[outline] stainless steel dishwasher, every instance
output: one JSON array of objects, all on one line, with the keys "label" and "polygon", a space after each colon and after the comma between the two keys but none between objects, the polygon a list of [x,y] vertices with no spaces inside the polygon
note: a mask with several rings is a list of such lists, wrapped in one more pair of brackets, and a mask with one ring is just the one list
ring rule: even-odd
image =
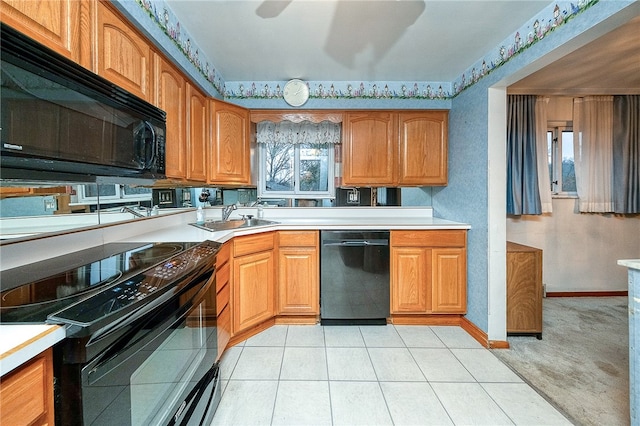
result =
[{"label": "stainless steel dishwasher", "polygon": [[349,324],[385,324],[390,312],[390,286],[389,269],[390,265],[389,242],[389,231],[349,230],[328,231],[324,229],[321,233],[321,279],[320,290],[321,324],[326,325]]}]

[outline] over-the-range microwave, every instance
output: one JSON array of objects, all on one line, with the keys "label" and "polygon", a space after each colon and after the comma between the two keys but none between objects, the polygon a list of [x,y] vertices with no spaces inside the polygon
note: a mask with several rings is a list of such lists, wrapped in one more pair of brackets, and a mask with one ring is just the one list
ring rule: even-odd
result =
[{"label": "over-the-range microwave", "polygon": [[165,112],[18,32],[5,24],[1,24],[1,67],[0,178],[3,185],[24,182],[91,182],[128,180],[142,182],[165,178]]}]

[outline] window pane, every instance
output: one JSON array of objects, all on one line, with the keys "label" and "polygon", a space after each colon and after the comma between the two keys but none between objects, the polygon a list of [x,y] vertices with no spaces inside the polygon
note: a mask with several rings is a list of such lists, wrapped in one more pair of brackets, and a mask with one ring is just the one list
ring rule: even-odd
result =
[{"label": "window pane", "polygon": [[299,187],[300,191],[328,191],[328,175],[329,145],[322,145],[302,144],[300,147],[300,183]]},{"label": "window pane", "polygon": [[268,143],[264,145],[265,163],[265,191],[294,191],[294,146],[288,144]]},{"label": "window pane", "polygon": [[573,131],[562,131],[562,192],[576,192],[576,183],[574,161],[573,138]]}]

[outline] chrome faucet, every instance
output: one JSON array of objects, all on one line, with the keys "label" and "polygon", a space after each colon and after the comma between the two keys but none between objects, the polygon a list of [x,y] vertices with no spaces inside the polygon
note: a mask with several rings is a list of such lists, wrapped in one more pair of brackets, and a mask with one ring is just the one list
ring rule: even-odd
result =
[{"label": "chrome faucet", "polygon": [[123,206],[120,211],[123,213],[126,212],[133,214],[136,217],[143,217],[147,216],[127,206]]},{"label": "chrome faucet", "polygon": [[227,221],[232,212],[232,211],[237,209],[237,206],[234,204],[230,204],[232,205],[223,206],[222,213],[222,221]]}]

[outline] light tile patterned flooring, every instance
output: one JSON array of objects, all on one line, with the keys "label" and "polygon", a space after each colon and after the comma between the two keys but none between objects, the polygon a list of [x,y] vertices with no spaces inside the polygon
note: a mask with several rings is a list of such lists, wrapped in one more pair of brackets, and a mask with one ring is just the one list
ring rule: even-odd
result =
[{"label": "light tile patterned flooring", "polygon": [[572,424],[549,403],[486,349],[457,326],[333,326],[277,325],[226,351],[221,362],[222,398],[212,425],[453,425],[567,425]]}]

